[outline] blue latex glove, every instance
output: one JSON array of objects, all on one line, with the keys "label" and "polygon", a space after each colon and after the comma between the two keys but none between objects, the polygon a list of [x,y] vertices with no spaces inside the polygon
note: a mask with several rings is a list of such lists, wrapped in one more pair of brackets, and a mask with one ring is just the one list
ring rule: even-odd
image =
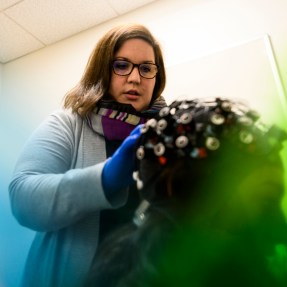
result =
[{"label": "blue latex glove", "polygon": [[103,188],[107,197],[124,188],[128,187],[133,181],[132,175],[135,168],[135,162],[136,164],[135,155],[135,145],[137,140],[141,134],[141,129],[143,125],[141,124],[134,129],[131,133],[123,142],[115,152],[112,157],[108,159],[103,169],[102,176],[102,180]]}]

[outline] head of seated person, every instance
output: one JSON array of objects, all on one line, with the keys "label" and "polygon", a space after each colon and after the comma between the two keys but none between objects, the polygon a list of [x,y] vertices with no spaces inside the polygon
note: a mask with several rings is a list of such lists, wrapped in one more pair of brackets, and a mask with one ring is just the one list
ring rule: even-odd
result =
[{"label": "head of seated person", "polygon": [[[202,239],[199,249],[208,246],[219,252],[216,260],[227,260],[235,256],[245,258],[253,256],[252,264],[257,260],[273,255],[276,244],[285,244],[287,240],[287,232],[286,221],[282,206],[285,189],[284,182],[284,170],[281,155],[286,132],[275,126],[268,127],[261,122],[259,114],[242,103],[228,99],[217,98],[209,100],[205,99],[177,101],[160,111],[158,118],[148,121],[143,128],[137,151],[138,169],[134,176],[146,207],[136,212],[135,221],[141,229],[152,220],[148,217],[155,218],[156,213],[160,214],[165,209],[164,216],[160,216],[161,220],[165,217],[173,220],[178,228],[177,239],[167,246],[166,250],[176,250],[177,258],[183,258],[176,249],[180,245],[189,259],[194,256],[192,244]],[[263,256],[256,259],[256,253]]]},{"label": "head of seated person", "polygon": [[[177,101],[162,109],[157,119],[151,119],[142,129],[142,134],[138,144],[137,154],[139,170],[134,174],[142,197],[148,201],[153,202],[166,200],[174,204],[173,209],[175,213],[186,217],[192,222],[227,229],[234,232],[245,225],[258,224],[260,219],[264,218],[265,223],[270,214],[278,216],[277,220],[281,220],[284,216],[281,206],[281,201],[284,195],[284,170],[280,152],[287,134],[276,126],[268,127],[259,121],[259,116],[257,112],[240,103],[230,100],[217,98],[213,100],[203,100]],[[274,223],[274,217],[270,221]]]},{"label": "head of seated person", "polygon": [[287,137],[285,131],[275,126],[268,127],[261,122],[258,113],[239,102],[228,99],[217,98],[176,101],[161,110],[156,118],[150,120],[143,126],[136,150],[137,168],[134,176],[142,201],[129,225],[122,228],[115,232],[104,242],[93,270],[94,282],[104,282],[106,286],[249,286],[281,286],[281,282],[287,282],[287,261],[277,264],[274,252],[275,245],[287,244],[287,231],[284,213],[281,205],[284,194],[284,170],[280,152]]}]

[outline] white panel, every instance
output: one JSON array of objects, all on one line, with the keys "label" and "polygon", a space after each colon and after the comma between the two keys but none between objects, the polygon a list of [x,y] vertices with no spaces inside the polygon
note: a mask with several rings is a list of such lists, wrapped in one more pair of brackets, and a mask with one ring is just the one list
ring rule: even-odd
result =
[{"label": "white panel", "polygon": [[255,109],[259,111],[264,121],[271,123],[277,122],[280,126],[286,124],[287,108],[286,99],[284,94],[284,90],[274,58],[268,36],[267,35],[204,57],[184,62],[168,67],[167,72],[167,86],[164,93],[165,98],[170,102],[176,99],[191,98],[214,97],[224,97],[241,99]]},{"label": "white panel", "polygon": [[92,27],[106,20],[117,16],[116,12],[111,8],[107,1],[103,0],[52,0],[26,0],[10,8],[5,11],[8,15],[27,30],[29,31],[45,44],[50,44]]},{"label": "white panel", "polygon": [[155,0],[116,0],[108,0],[116,11],[120,14],[122,14],[140,7],[155,1]]},{"label": "white panel", "polygon": [[10,60],[14,59],[23,55],[39,49],[43,47],[44,45],[16,24],[3,14],[0,14],[0,44],[1,42],[0,49],[0,62],[4,63]]}]

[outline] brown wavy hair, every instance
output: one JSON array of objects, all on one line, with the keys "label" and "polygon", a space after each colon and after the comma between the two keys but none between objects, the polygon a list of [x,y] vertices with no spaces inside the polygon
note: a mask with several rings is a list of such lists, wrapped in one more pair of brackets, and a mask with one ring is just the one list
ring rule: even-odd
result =
[{"label": "brown wavy hair", "polygon": [[155,60],[159,71],[156,76],[156,81],[151,102],[151,104],[160,96],[164,89],[166,81],[166,75],[161,47],[151,33],[145,26],[138,24],[128,24],[115,27],[106,33],[99,41],[92,52],[87,63],[84,73],[78,84],[65,95],[64,102],[64,108],[71,108],[73,112],[77,113],[82,117],[83,117],[92,111],[100,99],[105,95],[107,95],[110,84],[112,69],[112,63],[115,54],[121,47],[126,40],[138,38],[142,39],[152,46],[155,56]]}]

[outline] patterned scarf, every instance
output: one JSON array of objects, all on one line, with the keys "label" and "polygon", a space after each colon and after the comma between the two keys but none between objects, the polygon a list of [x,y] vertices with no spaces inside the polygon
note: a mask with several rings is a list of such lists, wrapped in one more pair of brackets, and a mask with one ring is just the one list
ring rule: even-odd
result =
[{"label": "patterned scarf", "polygon": [[89,127],[96,133],[103,136],[108,140],[124,140],[131,132],[137,125],[145,123],[149,119],[154,117],[162,107],[166,106],[166,102],[162,96],[155,100],[153,104],[149,109],[142,112],[138,112],[134,109],[132,105],[128,104],[124,104],[116,102],[110,99],[102,99],[92,113],[86,117],[86,121]]}]

